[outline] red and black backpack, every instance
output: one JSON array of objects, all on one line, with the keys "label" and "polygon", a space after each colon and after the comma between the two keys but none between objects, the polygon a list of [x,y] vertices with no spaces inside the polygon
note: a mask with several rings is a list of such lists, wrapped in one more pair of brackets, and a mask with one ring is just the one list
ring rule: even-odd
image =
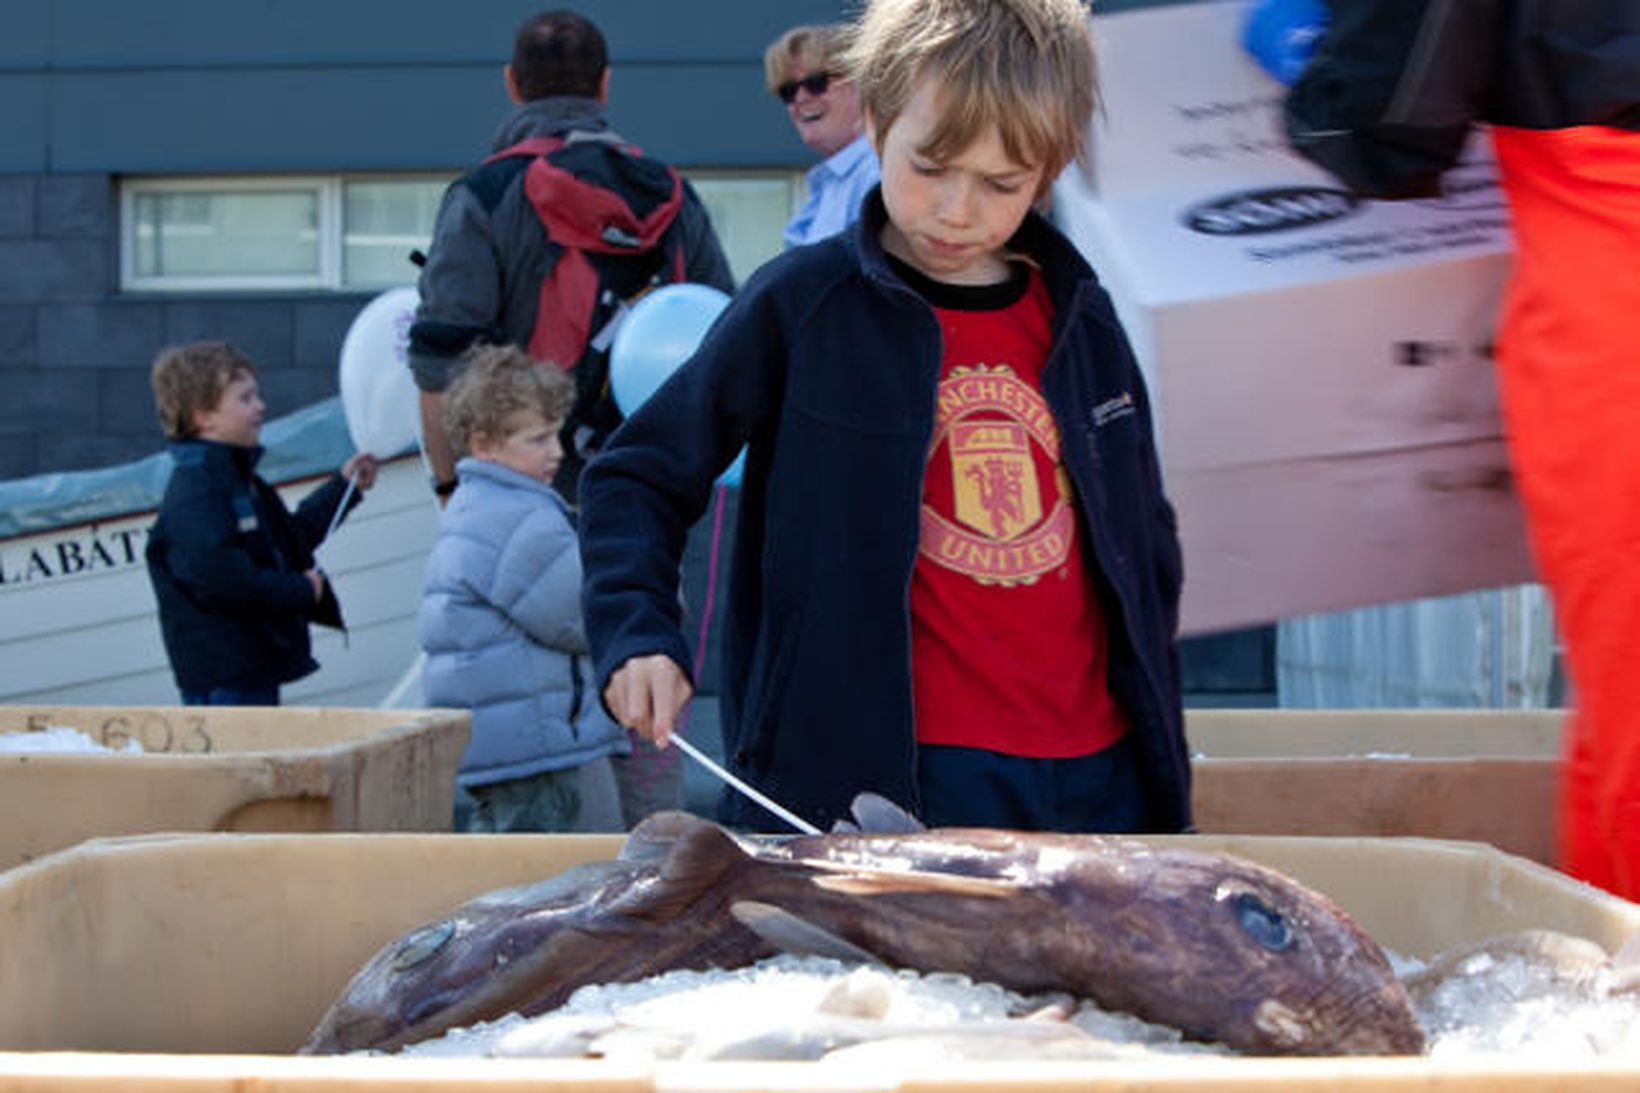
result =
[{"label": "red and black backpack", "polygon": [[547,264],[541,280],[537,315],[527,347],[533,357],[574,373],[577,394],[565,435],[567,454],[589,455],[621,420],[609,391],[608,352],[616,323],[627,305],[654,285],[684,280],[686,262],[678,232],[667,234],[683,203],[684,185],[673,167],[643,155],[640,149],[605,134],[573,132],[564,136],[535,136],[498,151],[484,162],[527,157],[523,186],[548,239]]}]

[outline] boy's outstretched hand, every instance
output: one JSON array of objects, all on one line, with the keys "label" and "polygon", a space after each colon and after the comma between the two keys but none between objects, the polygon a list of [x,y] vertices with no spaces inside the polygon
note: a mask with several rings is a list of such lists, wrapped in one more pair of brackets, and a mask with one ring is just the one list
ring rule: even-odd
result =
[{"label": "boy's outstretched hand", "polygon": [[662,748],[668,745],[682,711],[692,696],[692,687],[681,668],[668,656],[656,654],[628,659],[614,673],[604,691],[605,703],[621,724],[635,730]]},{"label": "boy's outstretched hand", "polygon": [[378,467],[378,460],[372,453],[360,452],[348,459],[341,469],[344,478],[356,479],[355,486],[361,492],[372,487],[376,478]]}]

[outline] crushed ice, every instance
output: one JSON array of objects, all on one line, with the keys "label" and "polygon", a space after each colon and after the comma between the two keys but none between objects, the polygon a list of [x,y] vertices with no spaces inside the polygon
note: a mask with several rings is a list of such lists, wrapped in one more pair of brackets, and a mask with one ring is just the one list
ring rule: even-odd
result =
[{"label": "crushed ice", "polygon": [[114,748],[100,743],[79,729],[65,726],[49,726],[44,729],[14,732],[0,732],[0,753],[140,753],[144,751],[141,742],[133,737],[127,739],[122,747]]},{"label": "crushed ice", "polygon": [[[958,975],[862,967],[824,958],[781,955],[735,971],[673,971],[635,983],[595,985],[579,989],[562,1008],[534,1018],[512,1015],[405,1048],[404,1054],[591,1057],[630,1061],[733,1059],[835,1060],[1125,1058],[1162,1055],[1229,1056],[1228,1047],[1184,1041],[1178,1031],[1063,996],[1027,996]],[[1419,1016],[1429,1036],[1431,1058],[1446,1059],[1505,1056],[1560,1065],[1573,1060],[1640,1060],[1640,995],[1613,992],[1609,974],[1573,976],[1522,955],[1481,953],[1414,993]],[[1403,979],[1423,969],[1420,962],[1389,954]]]},{"label": "crushed ice", "polygon": [[1429,1055],[1436,1058],[1469,1058],[1500,1054],[1562,1064],[1619,1059],[1640,1062],[1640,995],[1613,990],[1612,973],[1607,969],[1583,976],[1513,953],[1479,953],[1463,961],[1431,989],[1415,994],[1416,1009],[1430,1039]]},{"label": "crushed ice", "polygon": [[952,973],[922,973],[854,965],[827,958],[782,955],[733,971],[672,971],[630,984],[600,984],[580,988],[561,1008],[534,1018],[511,1015],[404,1048],[403,1054],[593,1057],[644,1061],[726,1059],[858,1059],[879,1048],[895,1057],[921,1053],[947,1058],[1115,1058],[1147,1053],[1229,1054],[1222,1046],[1185,1042],[1177,1031],[1056,995],[1028,996]]}]

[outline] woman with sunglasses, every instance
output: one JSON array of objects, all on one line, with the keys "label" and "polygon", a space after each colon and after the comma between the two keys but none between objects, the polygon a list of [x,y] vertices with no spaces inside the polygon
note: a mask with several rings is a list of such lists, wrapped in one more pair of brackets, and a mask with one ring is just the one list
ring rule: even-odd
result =
[{"label": "woman with sunglasses", "polygon": [[862,199],[879,180],[879,162],[865,135],[862,113],[856,86],[840,72],[847,28],[835,25],[793,27],[767,48],[764,59],[767,87],[784,105],[800,139],[823,160],[807,173],[807,199],[785,228],[784,241],[787,248],[818,240],[841,230],[856,219]]}]

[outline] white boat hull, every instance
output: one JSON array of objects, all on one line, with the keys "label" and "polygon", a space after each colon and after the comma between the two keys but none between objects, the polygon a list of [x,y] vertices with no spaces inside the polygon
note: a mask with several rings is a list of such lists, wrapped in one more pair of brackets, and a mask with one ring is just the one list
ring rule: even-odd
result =
[{"label": "white boat hull", "polygon": [[[0,705],[175,705],[180,699],[164,650],[143,552],[154,511],[0,540]],[[419,458],[412,454],[382,464],[376,485],[319,552],[321,564],[334,583],[350,630],[345,634],[315,626],[313,648],[321,670],[282,689],[286,705],[377,707],[392,696],[395,705],[420,705],[420,679],[406,679],[419,666],[414,619],[420,601],[425,558],[435,536],[438,513]],[[280,486],[290,505],[315,486],[314,478]]]}]

